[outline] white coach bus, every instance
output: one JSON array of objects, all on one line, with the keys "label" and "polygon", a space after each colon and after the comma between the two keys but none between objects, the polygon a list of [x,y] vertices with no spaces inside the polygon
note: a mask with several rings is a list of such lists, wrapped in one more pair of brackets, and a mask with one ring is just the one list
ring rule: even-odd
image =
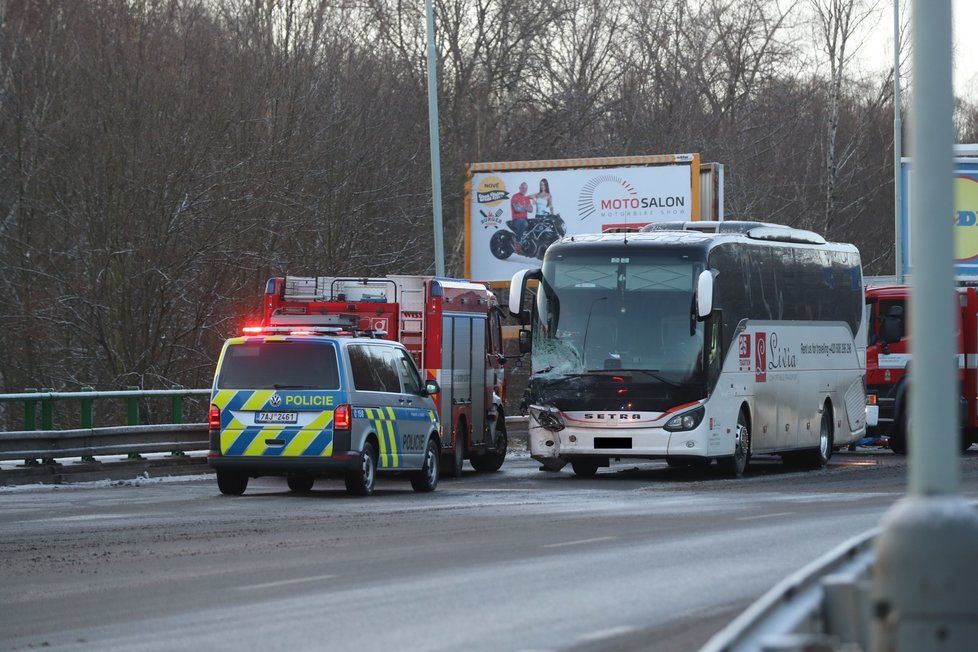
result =
[{"label": "white coach bus", "polygon": [[[532,457],[554,471],[570,462],[577,475],[590,476],[615,458],[665,458],[671,466],[706,466],[716,459],[726,474],[741,477],[754,454],[779,454],[786,463],[815,467],[824,466],[834,450],[860,438],[865,432],[865,330],[862,270],[858,250],[850,244],[828,243],[816,233],[756,222],[675,222],[649,225],[640,232],[565,237],[548,249],[541,270],[522,270],[512,277],[509,308],[532,332],[520,331],[520,352],[531,352],[532,373],[526,397],[530,414],[529,441]],[[539,280],[533,307],[524,310],[527,282]]]}]

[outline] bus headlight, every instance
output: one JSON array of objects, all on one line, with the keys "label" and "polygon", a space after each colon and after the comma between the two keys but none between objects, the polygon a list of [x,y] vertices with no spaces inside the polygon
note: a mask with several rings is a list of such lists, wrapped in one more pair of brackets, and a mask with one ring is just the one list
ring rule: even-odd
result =
[{"label": "bus headlight", "polygon": [[692,410],[675,416],[668,420],[664,427],[664,429],[670,432],[685,431],[695,429],[702,421],[705,414],[705,408],[701,406]]},{"label": "bus headlight", "polygon": [[529,407],[530,416],[542,427],[553,432],[558,432],[564,429],[565,425],[560,417],[559,412],[556,408],[533,405]]}]

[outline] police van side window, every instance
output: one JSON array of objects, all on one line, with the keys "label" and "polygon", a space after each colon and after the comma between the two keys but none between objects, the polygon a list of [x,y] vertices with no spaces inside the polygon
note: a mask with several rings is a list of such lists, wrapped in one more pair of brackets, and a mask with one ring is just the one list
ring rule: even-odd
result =
[{"label": "police van side window", "polygon": [[381,391],[379,381],[372,369],[372,361],[369,352],[365,346],[349,346],[348,351],[355,389],[363,391]]},{"label": "police van side window", "polygon": [[421,394],[421,386],[418,372],[410,356],[405,351],[400,351],[398,358],[398,368],[405,393],[417,394]]},{"label": "police van side window", "polygon": [[400,381],[392,349],[390,347],[363,345],[352,345],[348,348],[355,389],[362,391],[368,391],[401,393]]}]

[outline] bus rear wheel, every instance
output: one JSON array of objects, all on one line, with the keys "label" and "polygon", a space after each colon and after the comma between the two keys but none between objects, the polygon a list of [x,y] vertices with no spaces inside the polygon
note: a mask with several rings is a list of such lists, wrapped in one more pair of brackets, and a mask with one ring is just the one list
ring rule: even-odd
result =
[{"label": "bus rear wheel", "polygon": [[734,478],[739,478],[744,475],[749,465],[751,453],[751,437],[749,421],[743,408],[738,415],[737,426],[737,434],[734,455],[718,459],[718,466],[724,475]]},{"label": "bus rear wheel", "polygon": [[816,469],[825,467],[832,455],[834,442],[833,421],[833,415],[831,404],[826,402],[823,409],[820,422],[819,439],[819,444],[818,448],[802,453],[800,459],[801,465],[807,468]]}]

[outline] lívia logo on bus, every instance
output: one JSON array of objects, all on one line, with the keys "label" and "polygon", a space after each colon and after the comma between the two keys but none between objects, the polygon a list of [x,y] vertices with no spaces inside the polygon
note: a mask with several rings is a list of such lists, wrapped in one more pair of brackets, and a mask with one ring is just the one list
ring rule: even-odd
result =
[{"label": "l\u00edvia logo on bus", "polygon": [[[753,346],[754,353],[753,357],[756,382],[766,382],[766,372],[770,370],[793,369],[798,367],[797,356],[790,347],[779,345],[778,333],[755,332]],[[749,334],[745,333],[739,336],[739,370],[744,371],[750,371],[751,353],[751,342]]]}]

